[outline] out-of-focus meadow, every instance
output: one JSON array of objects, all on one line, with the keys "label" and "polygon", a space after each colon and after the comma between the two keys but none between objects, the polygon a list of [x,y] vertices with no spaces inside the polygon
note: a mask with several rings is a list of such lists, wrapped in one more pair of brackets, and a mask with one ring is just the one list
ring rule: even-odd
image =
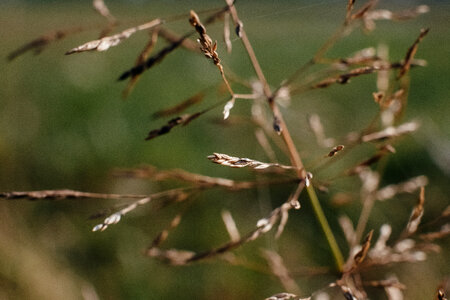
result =
[{"label": "out-of-focus meadow", "polygon": [[[250,101],[237,101],[228,123],[222,122],[222,107],[215,109],[188,125],[150,141],[143,141],[149,131],[165,124],[166,119],[153,120],[153,112],[172,106],[201,90],[209,91],[204,101],[191,112],[227,97],[216,90],[221,78],[214,65],[203,56],[180,49],[143,75],[131,95],[124,101],[121,96],[126,83],[116,81],[120,74],[131,67],[148,39],[147,32],[139,32],[121,44],[103,53],[94,52],[64,56],[65,51],[98,37],[99,30],[86,31],[51,44],[38,55],[27,53],[10,62],[5,59],[10,52],[39,36],[54,30],[79,26],[95,26],[104,22],[93,10],[90,2],[48,1],[2,1],[0,8],[1,39],[0,58],[0,192],[60,189],[70,189],[94,192],[147,194],[173,187],[175,183],[157,183],[147,180],[119,178],[111,175],[113,170],[149,164],[165,169],[178,168],[207,175],[250,180],[256,176],[250,170],[225,168],[211,163],[205,157],[215,152],[267,161],[265,153],[258,145],[252,124],[238,118],[250,114]],[[144,206],[128,214],[117,224],[100,233],[90,231],[97,221],[87,220],[90,215],[125,201],[101,200],[0,200],[0,299],[81,299],[171,299],[260,299],[284,290],[276,277],[259,272],[259,267],[267,264],[261,256],[260,248],[275,249],[284,256],[291,271],[301,273],[309,268],[332,265],[333,261],[307,198],[301,196],[302,210],[291,212],[285,233],[277,241],[272,236],[264,237],[237,250],[254,268],[234,266],[218,259],[188,266],[172,267],[144,256],[142,252],[182,207],[177,205],[153,212]],[[401,60],[423,27],[432,30],[419,46],[416,57],[427,60],[428,66],[411,69],[408,106],[403,120],[416,120],[422,125],[418,131],[395,142],[397,153],[384,159],[382,185],[397,183],[420,174],[428,177],[423,223],[429,223],[449,205],[450,184],[450,61],[448,57],[450,42],[450,4],[445,1],[380,1],[379,6],[395,10],[421,4],[429,4],[431,12],[403,22],[379,21],[375,31],[368,34],[358,29],[338,42],[326,57],[344,57],[363,48],[386,44],[392,60]],[[309,59],[342,22],[347,1],[238,1],[236,5],[269,82],[274,87]],[[292,98],[290,106],[282,109],[296,144],[308,167],[328,153],[327,148],[319,150],[307,122],[307,115],[319,114],[327,135],[338,139],[367,125],[379,109],[371,96],[376,90],[376,74],[352,79],[351,83],[303,93]],[[192,250],[204,250],[220,245],[229,239],[220,216],[222,209],[230,210],[242,233],[250,231],[258,221],[287,198],[294,187],[286,184],[275,187],[235,192],[212,190],[197,195],[190,203],[180,225],[170,236],[166,246]],[[441,281],[449,275],[449,239],[439,242],[442,252],[428,255],[428,261],[377,270],[373,275],[395,272],[408,289],[404,291],[406,299],[430,299]],[[221,1],[116,1],[108,5],[111,11],[122,23],[119,28],[124,29],[153,19],[223,6]],[[418,196],[416,192],[376,204],[368,226],[377,235],[381,224],[391,223],[394,237],[402,231]],[[345,241],[335,216],[346,214],[356,221],[361,209],[358,180],[337,181],[329,193],[347,191],[354,195],[354,200],[343,206],[333,206],[327,193],[319,195],[338,241],[346,253]],[[255,77],[242,45],[232,31],[233,52],[227,55],[222,40],[223,25],[218,23],[207,27],[209,35],[219,41],[218,50],[224,66],[242,78]],[[329,178],[374,152],[373,147],[362,146],[344,160],[313,175],[320,180]],[[293,276],[306,296],[336,279],[330,275]],[[191,30],[187,17],[166,25],[180,34]],[[279,162],[289,164],[289,158],[277,151]]]}]

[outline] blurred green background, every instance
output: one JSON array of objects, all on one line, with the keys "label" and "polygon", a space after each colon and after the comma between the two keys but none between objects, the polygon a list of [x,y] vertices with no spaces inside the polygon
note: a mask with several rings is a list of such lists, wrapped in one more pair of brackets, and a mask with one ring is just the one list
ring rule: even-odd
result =
[{"label": "blurred green background", "polygon": [[[221,107],[212,111],[185,127],[176,128],[169,134],[148,142],[143,141],[148,132],[167,122],[150,118],[153,112],[173,105],[204,89],[222,82],[217,69],[203,57],[184,50],[177,51],[143,75],[130,97],[125,101],[120,97],[125,82],[117,82],[118,76],[132,65],[149,36],[144,32],[137,33],[128,40],[104,53],[87,53],[65,56],[65,51],[97,37],[100,30],[86,31],[49,45],[40,55],[26,54],[8,63],[6,57],[11,51],[45,33],[82,24],[89,26],[105,22],[92,10],[90,1],[3,1],[0,5],[1,60],[0,103],[0,191],[21,191],[65,188],[86,191],[112,193],[153,193],[172,186],[143,180],[116,178],[110,175],[113,169],[151,164],[164,169],[180,168],[193,172],[236,179],[254,179],[252,171],[230,169],[212,164],[205,157],[216,152],[268,161],[254,135],[254,126],[245,122],[226,127],[218,121],[222,116]],[[129,214],[118,224],[101,233],[92,233],[90,228],[99,222],[86,219],[93,213],[121,202],[101,200],[27,201],[2,201],[0,207],[0,299],[9,299],[148,299],[260,299],[284,290],[275,277],[215,260],[187,267],[171,267],[143,256],[142,251],[183,205],[176,206],[155,212],[143,207]],[[395,145],[398,153],[387,158],[382,186],[423,174],[428,177],[424,223],[434,219],[449,204],[450,184],[450,62],[448,58],[450,38],[450,3],[446,1],[380,1],[379,7],[397,10],[421,4],[429,4],[431,11],[413,20],[402,22],[379,21],[375,31],[368,34],[359,29],[338,42],[326,57],[343,57],[363,48],[383,43],[388,45],[392,60],[401,60],[421,29],[430,27],[431,31],[420,46],[416,57],[426,59],[428,67],[412,69],[410,95],[405,120],[418,120],[422,126],[416,134],[400,139]],[[270,84],[274,87],[309,59],[342,22],[347,1],[237,1],[237,8]],[[293,98],[291,106],[283,111],[296,143],[307,164],[328,153],[327,149],[319,149],[307,125],[307,115],[320,114],[327,136],[342,138],[347,132],[363,128],[378,111],[370,93],[376,91],[375,74],[355,79],[349,84],[305,93]],[[219,214],[224,208],[231,211],[242,234],[251,230],[259,219],[281,204],[292,191],[293,186],[282,186],[234,193],[215,190],[204,192],[192,201],[179,228],[172,233],[166,246],[198,251],[218,246],[229,239]],[[306,267],[331,266],[333,262],[307,199],[301,198],[303,206],[300,211],[292,212],[284,235],[276,242],[271,234],[236,251],[254,264],[266,265],[259,252],[261,247],[278,250],[294,273]],[[123,22],[122,29],[156,18],[223,6],[223,1],[117,1],[107,2],[113,15]],[[406,299],[429,299],[443,278],[448,275],[449,256],[448,241],[441,242],[443,251],[418,264],[403,264],[387,271],[397,275],[407,286]],[[375,205],[368,227],[377,231],[381,224],[388,223],[394,227],[394,236],[403,230],[418,193]],[[355,201],[343,207],[333,207],[329,202],[330,194],[320,196],[340,244],[346,252],[345,241],[336,221],[337,216],[347,213],[355,223],[360,212],[358,179],[332,186],[331,193],[347,190],[355,195]],[[221,38],[223,27],[218,23],[208,27],[208,33],[219,42],[219,53],[224,65],[243,78],[255,77],[239,39],[232,38],[233,52],[226,55]],[[348,159],[318,174],[318,178],[326,178],[374,153],[373,147],[361,147]],[[330,275],[295,277],[305,296],[337,279]],[[238,101],[231,116],[248,115],[251,107],[247,101]],[[186,18],[166,25],[182,34],[191,29]],[[199,107],[206,107],[225,96],[212,91]],[[280,163],[289,163],[289,158],[278,155]]]}]

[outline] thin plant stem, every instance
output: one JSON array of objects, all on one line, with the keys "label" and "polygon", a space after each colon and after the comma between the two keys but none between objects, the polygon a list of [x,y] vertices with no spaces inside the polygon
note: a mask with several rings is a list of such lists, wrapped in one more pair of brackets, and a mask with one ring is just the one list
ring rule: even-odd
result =
[{"label": "thin plant stem", "polygon": [[313,185],[306,186],[306,188],[309,198],[316,216],[321,226],[325,236],[333,254],[335,260],[336,266],[339,272],[343,272],[344,259],[336,240],[322,209]]},{"label": "thin plant stem", "polygon": [[[249,57],[256,74],[263,87],[264,94],[267,99],[275,117],[278,119],[281,129],[281,135],[287,147],[289,153],[289,157],[292,164],[297,170],[297,174],[299,178],[305,180],[307,175],[307,173],[305,169],[300,156],[295,146],[286,124],[278,107],[275,102],[274,95],[269,86],[249,40],[243,28],[240,28],[240,37]],[[333,255],[339,272],[343,271],[343,256],[339,248],[335,238],[326,218],[322,208],[312,185],[308,185],[307,188],[308,194],[314,211],[318,221],[324,233]],[[226,0],[232,17],[235,24],[241,24],[236,8],[235,8],[232,0]]]},{"label": "thin plant stem", "polygon": [[356,246],[360,241],[363,236],[364,231],[368,222],[371,213],[376,199],[372,196],[374,195],[371,195],[365,199],[364,203],[358,222],[355,233],[355,237],[353,241],[352,247]]},{"label": "thin plant stem", "polygon": [[[255,53],[247,36],[244,29],[240,27],[240,37],[243,44],[245,48],[251,62],[257,76],[259,80],[263,86],[264,93],[267,98],[271,98],[272,93],[263,72],[261,67],[256,57]],[[230,13],[232,17],[235,24],[242,24],[238,16],[237,11],[234,5],[234,0],[226,0],[227,5],[228,3]]]}]

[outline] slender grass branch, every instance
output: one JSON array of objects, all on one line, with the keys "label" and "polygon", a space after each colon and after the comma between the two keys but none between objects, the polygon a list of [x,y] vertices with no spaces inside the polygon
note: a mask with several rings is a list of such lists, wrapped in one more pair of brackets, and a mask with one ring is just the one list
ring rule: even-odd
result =
[{"label": "slender grass branch", "polygon": [[[268,101],[271,109],[281,128],[281,135],[289,153],[289,157],[292,164],[297,170],[297,174],[300,179],[305,180],[307,175],[307,174],[300,156],[296,148],[283,117],[276,104],[274,95],[269,86],[250,42],[243,28],[240,28],[240,37],[249,57],[256,74],[263,87],[264,94]],[[324,233],[335,260],[338,271],[341,272],[343,268],[344,259],[331,229],[312,185],[306,187],[314,211],[318,221]],[[229,10],[235,24],[242,24],[238,16],[237,11],[232,0],[225,0],[229,6]]]},{"label": "slender grass branch", "polygon": [[322,209],[313,185],[310,185],[306,187],[308,195],[310,199],[313,209],[320,224],[333,254],[338,271],[343,271],[344,259],[336,240]]}]

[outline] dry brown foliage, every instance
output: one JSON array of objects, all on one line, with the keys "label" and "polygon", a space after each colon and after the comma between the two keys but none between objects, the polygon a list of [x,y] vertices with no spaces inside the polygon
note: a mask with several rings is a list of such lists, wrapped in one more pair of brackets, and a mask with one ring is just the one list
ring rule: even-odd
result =
[{"label": "dry brown foliage", "polygon": [[[254,180],[242,181],[193,173],[183,170],[159,170],[150,166],[115,171],[115,175],[133,178],[149,178],[156,181],[172,180],[183,186],[148,195],[130,195],[91,193],[67,190],[17,192],[1,193],[0,197],[8,199],[65,199],[74,198],[133,199],[129,204],[96,214],[93,218],[105,218],[102,222],[93,227],[93,231],[103,231],[137,208],[151,204],[158,208],[186,201],[195,193],[215,188],[233,192],[269,185],[287,185],[292,191],[290,196],[266,216],[258,220],[253,229],[241,235],[230,211],[223,211],[221,216],[231,240],[219,246],[197,252],[179,249],[167,249],[163,247],[170,233],[182,224],[182,213],[177,214],[171,221],[153,240],[145,251],[145,255],[173,265],[187,265],[208,259],[219,258],[236,265],[239,261],[233,254],[233,250],[257,239],[277,228],[274,237],[279,238],[285,229],[290,211],[301,209],[300,197],[305,189],[334,258],[338,275],[325,289],[336,287],[346,299],[368,299],[366,287],[382,288],[390,299],[398,299],[406,287],[395,277],[388,276],[369,281],[364,281],[364,274],[379,267],[401,262],[417,263],[426,259],[428,253],[439,252],[439,246],[433,242],[449,235],[450,229],[447,222],[438,231],[421,231],[421,221],[424,213],[426,176],[418,176],[401,183],[382,186],[381,173],[374,165],[387,156],[395,153],[392,143],[402,136],[415,132],[419,127],[418,121],[399,122],[405,108],[409,89],[407,77],[412,67],[425,65],[423,60],[415,59],[419,45],[430,30],[423,28],[401,62],[390,61],[383,51],[373,47],[360,50],[343,58],[327,58],[326,54],[339,40],[359,26],[369,31],[375,29],[375,21],[384,20],[399,21],[415,17],[429,10],[425,5],[399,12],[376,8],[377,0],[369,0],[359,7],[355,0],[348,0],[342,25],[304,65],[273,89],[268,83],[239,16],[234,1],[226,0],[227,6],[205,12],[204,23],[194,10],[172,19],[183,18],[194,28],[180,34],[165,27],[165,20],[158,18],[112,35],[93,40],[70,50],[65,54],[71,54],[89,51],[104,51],[123,42],[136,32],[151,29],[149,40],[135,61],[134,66],[120,75],[119,80],[130,79],[123,96],[128,95],[142,74],[181,47],[203,55],[217,67],[229,97],[214,102],[205,109],[172,118],[159,128],[149,131],[146,141],[170,133],[173,128],[185,125],[224,104],[223,115],[226,120],[237,99],[247,99],[252,106],[252,115],[248,118],[258,128],[255,132],[258,142],[271,162],[266,162],[219,153],[206,156],[211,162],[233,168],[268,169],[276,171],[277,179],[267,179],[255,176]],[[374,121],[359,132],[349,134],[343,139],[328,137],[318,115],[312,114],[308,120],[311,133],[315,136],[321,155],[318,168],[307,167],[317,171],[334,163],[362,144],[371,144],[377,150],[359,163],[346,166],[338,176],[325,183],[315,180],[304,164],[279,107],[281,101],[306,90],[326,88],[335,84],[347,84],[352,78],[376,73],[378,91],[368,92],[378,105],[379,111]],[[316,194],[316,188],[325,192],[334,179],[352,176],[360,180],[361,213],[355,225],[348,216],[340,216],[339,220],[349,251],[343,255],[327,220]],[[397,240],[391,240],[392,226],[386,223],[380,227],[378,237],[373,233],[379,229],[366,229],[373,207],[377,201],[389,200],[401,193],[415,193],[420,188],[420,193],[403,233]],[[218,53],[219,43],[207,34],[208,25],[224,21],[223,38],[227,52],[231,54],[232,44],[229,27],[234,27],[237,38],[242,42],[258,81],[252,85],[250,80],[228,80],[239,78],[225,67]],[[269,266],[264,271],[275,276],[286,291],[267,298],[271,300],[292,299],[311,299],[297,296],[302,293],[292,274],[291,267],[280,254],[273,250],[262,250],[262,254]],[[38,38],[8,55],[10,61],[30,49],[39,52],[50,43],[84,30],[80,27],[65,31],[58,31]],[[157,118],[177,115],[204,101],[206,91],[200,91],[182,102],[153,114]],[[102,0],[94,0],[93,5],[97,12],[107,19],[110,29],[118,22]],[[290,164],[278,164],[273,144],[289,157]],[[231,86],[237,83],[248,88],[247,94],[235,94]],[[169,43],[151,56],[154,48],[160,41],[159,37]],[[353,196],[342,193],[333,196],[344,198],[341,203],[352,201]],[[446,299],[443,289],[438,289],[436,299]],[[322,66],[322,70],[309,74],[312,66]],[[448,219],[450,213],[448,208],[438,220]],[[396,80],[390,80],[390,74],[399,71]],[[198,35],[197,44],[189,38]],[[325,273],[331,273],[331,267],[327,267]]]}]

